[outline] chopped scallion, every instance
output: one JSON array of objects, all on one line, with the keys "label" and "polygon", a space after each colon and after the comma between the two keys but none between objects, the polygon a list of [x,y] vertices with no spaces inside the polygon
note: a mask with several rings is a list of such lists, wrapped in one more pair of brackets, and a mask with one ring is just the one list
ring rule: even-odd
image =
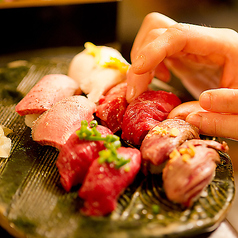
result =
[{"label": "chopped scallion", "polygon": [[[124,165],[130,162],[130,159],[126,159],[122,156],[117,153],[117,149],[121,147],[121,143],[119,137],[115,135],[107,135],[106,137],[102,137],[101,133],[96,129],[97,125],[98,125],[97,121],[91,121],[88,126],[88,123],[85,119],[81,123],[81,127],[80,129],[76,131],[76,133],[81,140],[100,141],[104,141],[104,145],[106,149],[99,152],[99,157],[98,162],[101,164],[106,162],[109,163],[113,163],[115,164],[115,168],[118,169]],[[128,169],[129,167],[126,169],[129,171]]]}]

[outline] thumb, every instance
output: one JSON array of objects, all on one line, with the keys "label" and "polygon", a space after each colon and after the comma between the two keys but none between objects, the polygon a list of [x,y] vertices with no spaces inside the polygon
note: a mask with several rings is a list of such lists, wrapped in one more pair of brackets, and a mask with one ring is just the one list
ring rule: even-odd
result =
[{"label": "thumb", "polygon": [[210,112],[197,112],[189,114],[186,118],[186,121],[198,127],[201,134],[212,136],[228,138],[238,140],[238,115],[229,114],[225,114]]}]

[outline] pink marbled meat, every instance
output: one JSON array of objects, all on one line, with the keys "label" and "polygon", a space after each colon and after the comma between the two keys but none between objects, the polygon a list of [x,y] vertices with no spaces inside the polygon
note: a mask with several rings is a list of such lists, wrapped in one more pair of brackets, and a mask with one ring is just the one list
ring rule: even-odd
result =
[{"label": "pink marbled meat", "polygon": [[18,114],[22,116],[29,114],[40,114],[49,109],[57,102],[61,100],[66,97],[73,96],[79,86],[74,80],[67,76],[62,74],[51,74],[43,77],[29,92],[16,106],[15,109]]},{"label": "pink marbled meat", "polygon": [[[130,158],[132,160],[127,164],[118,169],[115,168],[112,163],[108,164],[108,163],[99,164],[98,160],[94,160],[90,167],[82,186],[79,191],[79,196],[84,199],[84,206],[81,210],[85,215],[92,216],[101,216],[106,215],[110,213],[116,208],[117,200],[120,195],[124,190],[127,187],[132,183],[140,168],[141,158],[140,151],[134,148],[130,148],[120,147],[117,152],[126,158],[126,159]],[[125,170],[125,166],[129,166],[130,170]]]},{"label": "pink marbled meat", "polygon": [[[94,160],[98,158],[98,152],[105,149],[104,141],[94,141],[80,140],[76,133],[73,133],[62,147],[57,159],[56,164],[58,168],[59,172],[61,176],[60,180],[62,185],[68,193],[72,187],[78,184],[82,183],[91,164]],[[109,129],[104,126],[98,125],[97,130],[101,133],[102,137],[106,137],[106,135],[113,133]]]},{"label": "pink marbled meat", "polygon": [[122,129],[122,133],[121,138],[131,144],[136,145],[140,145],[145,136],[151,128],[155,126],[159,122],[157,121],[162,121],[166,119],[170,111],[181,103],[180,99],[174,94],[170,92],[160,91],[146,91],[129,104],[126,110],[125,114],[123,118]]},{"label": "pink marbled meat", "polygon": [[[140,149],[142,155],[143,165],[143,169],[146,173],[146,169],[150,167],[150,163],[151,164],[158,166],[162,164],[167,161],[171,152],[187,140],[196,139],[200,138],[199,136],[199,132],[198,128],[185,121],[181,119],[167,119],[161,122],[158,122],[156,126],[150,130],[142,142]],[[176,128],[178,131],[178,135],[174,136],[169,135],[170,130]],[[168,133],[159,133],[159,129],[161,130],[168,131]]]},{"label": "pink marbled meat", "polygon": [[43,145],[49,145],[57,148],[60,150],[61,148],[66,142],[73,132],[74,133],[81,125],[81,121],[86,120],[89,122],[94,119],[93,114],[96,109],[96,105],[83,96],[71,96],[60,101],[54,104],[51,109],[45,112],[33,123],[32,132],[32,136],[33,140]]},{"label": "pink marbled meat", "polygon": [[195,148],[195,154],[192,158],[185,160],[183,159],[182,155],[174,158],[170,159],[163,170],[163,184],[167,197],[172,201],[182,204],[187,207],[191,206],[201,193],[208,185],[212,180],[215,174],[216,164],[220,162],[220,157],[217,150],[220,150],[226,152],[228,151],[228,147],[225,142],[221,144],[216,141],[193,139],[194,140],[189,140],[182,144],[178,149],[178,151],[182,148],[189,148],[192,144]]},{"label": "pink marbled meat", "polygon": [[101,123],[111,129],[113,133],[115,133],[120,130],[125,112],[128,105],[126,98],[126,95],[127,83],[121,83],[109,90],[107,94],[99,100],[99,106],[98,104],[96,113],[97,117],[101,119]]}]

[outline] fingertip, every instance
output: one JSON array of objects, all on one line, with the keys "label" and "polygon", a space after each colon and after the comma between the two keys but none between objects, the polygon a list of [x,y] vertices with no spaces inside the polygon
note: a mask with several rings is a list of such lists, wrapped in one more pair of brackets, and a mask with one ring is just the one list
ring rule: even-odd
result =
[{"label": "fingertip", "polygon": [[126,99],[128,103],[129,103],[135,99],[138,95],[137,84],[138,79],[138,75],[135,74],[133,69],[134,68],[130,67],[127,74],[127,84]]},{"label": "fingertip", "polygon": [[126,99],[128,103],[132,102],[135,98],[136,97],[136,93],[134,92],[136,92],[135,87],[131,86],[132,85],[127,85]]},{"label": "fingertip", "polygon": [[211,110],[212,108],[212,96],[210,92],[211,91],[205,91],[200,95],[199,100],[200,106],[206,110]]},{"label": "fingertip", "polygon": [[142,93],[147,90],[148,90],[148,85],[151,81],[154,76],[154,72],[152,71],[148,72],[144,74],[135,74],[131,68],[130,68],[127,75],[127,89],[126,96],[127,102],[130,102],[140,95]]}]

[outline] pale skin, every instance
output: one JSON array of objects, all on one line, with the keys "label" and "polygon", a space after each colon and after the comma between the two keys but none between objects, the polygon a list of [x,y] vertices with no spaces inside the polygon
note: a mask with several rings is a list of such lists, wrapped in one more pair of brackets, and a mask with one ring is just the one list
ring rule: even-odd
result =
[{"label": "pale skin", "polygon": [[[159,13],[150,13],[145,18],[137,35],[132,48],[131,55],[131,66],[128,73],[127,82],[128,84],[127,97],[128,102],[130,102],[144,91],[154,76],[165,82],[170,81],[170,72],[172,72],[179,78],[192,94],[198,100],[200,105],[183,111],[185,120],[199,127],[201,133],[208,135],[231,138],[238,140],[238,33],[230,29],[215,28],[178,23],[171,19]],[[176,108],[177,112],[171,112],[170,118],[178,116],[180,112]]]}]

